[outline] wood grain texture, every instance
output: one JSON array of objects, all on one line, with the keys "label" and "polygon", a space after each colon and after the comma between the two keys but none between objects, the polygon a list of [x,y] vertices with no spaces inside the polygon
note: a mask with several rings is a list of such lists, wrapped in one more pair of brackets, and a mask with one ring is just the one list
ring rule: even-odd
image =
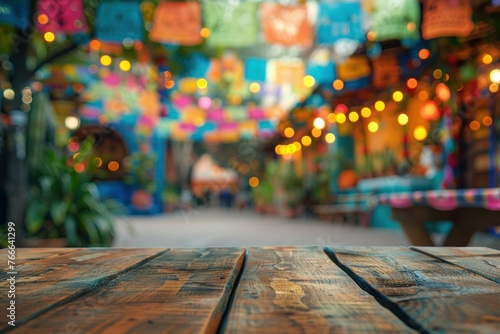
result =
[{"label": "wood grain texture", "polygon": [[[75,252],[70,252],[54,257],[49,257],[34,261],[28,262],[17,267],[16,290],[16,325],[19,326],[45,312],[74,299],[97,288],[118,274],[133,268],[166,251],[166,249],[82,249]],[[9,301],[6,293],[0,295],[0,308],[4,309]],[[0,284],[2,290],[7,289],[7,283],[6,278],[2,278]],[[0,331],[5,330],[7,324],[2,321]],[[7,273],[2,273],[4,277]]]},{"label": "wood grain texture", "polygon": [[362,333],[370,332],[391,333],[413,332],[390,312],[375,301],[372,297],[362,290],[339,268],[334,264],[319,247],[275,247],[271,248],[249,248],[245,268],[239,282],[225,327],[225,332],[230,333]]},{"label": "wood grain texture", "polygon": [[401,247],[331,247],[338,262],[365,289],[371,293],[400,317],[408,316],[407,320],[421,327],[425,332],[448,333],[500,333],[500,285],[455,265],[449,264],[415,251]]},{"label": "wood grain texture", "polygon": [[470,247],[450,248],[446,247],[442,248],[424,247],[412,247],[410,248],[437,258],[445,262],[454,264],[471,271],[495,282],[500,284],[500,251],[483,247]]},{"label": "wood grain texture", "polygon": [[237,248],[211,248],[209,249],[174,249],[135,269],[117,277],[105,287],[45,314],[17,329],[12,333],[57,333],[70,331],[76,333],[177,333],[216,333],[228,303],[229,297],[244,260],[245,249]]},{"label": "wood grain texture", "polygon": [[[80,248],[20,248],[16,248],[15,261],[16,265],[20,265],[30,261],[39,260],[46,258],[55,257],[64,254],[81,250]],[[0,249],[0,257],[2,266],[7,266],[7,249]]]}]

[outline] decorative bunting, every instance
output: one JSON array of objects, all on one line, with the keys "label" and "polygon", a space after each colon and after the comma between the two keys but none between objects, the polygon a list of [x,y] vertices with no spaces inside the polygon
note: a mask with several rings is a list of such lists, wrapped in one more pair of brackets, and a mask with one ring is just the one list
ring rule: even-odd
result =
[{"label": "decorative bunting", "polygon": [[362,28],[361,8],[359,2],[336,2],[334,3],[320,3],[319,8],[319,13],[317,25],[317,40],[318,44],[333,44],[343,39],[352,40],[358,42],[365,42],[365,35]]},{"label": "decorative bunting", "polygon": [[318,84],[331,84],[336,78],[336,68],[333,62],[330,61],[325,64],[320,64],[308,63],[307,66],[307,71],[306,69],[307,74],[312,76]]},{"label": "decorative bunting", "polygon": [[136,41],[143,41],[143,22],[139,2],[137,1],[102,1],[97,9],[96,18],[96,37],[100,40],[106,42],[122,42],[127,39],[130,39]]},{"label": "decorative bunting", "polygon": [[374,11],[371,15],[371,30],[374,34],[374,40],[379,41],[394,39],[419,39],[420,7],[419,0],[395,0],[391,1],[383,0],[375,0],[375,6]]},{"label": "decorative bunting", "polygon": [[3,0],[0,4],[0,23],[5,23],[11,25],[15,27],[23,30],[27,29],[29,25],[30,5],[30,0]]},{"label": "decorative bunting", "polygon": [[299,87],[303,86],[303,80],[305,73],[305,67],[303,61],[300,59],[291,59],[287,60],[278,60],[276,63],[276,83],[281,85],[288,84],[294,87]]},{"label": "decorative bunting", "polygon": [[378,88],[385,88],[391,85],[397,84],[400,80],[400,73],[396,70],[399,66],[397,54],[383,54],[382,56],[372,61],[373,71],[373,87]]},{"label": "decorative bunting", "polygon": [[307,5],[288,6],[279,4],[264,3],[260,6],[261,24],[265,42],[272,44],[280,44],[286,46],[294,46],[309,47],[312,43],[312,27],[308,20]]},{"label": "decorative bunting", "polygon": [[154,24],[149,36],[151,40],[159,42],[186,45],[188,46],[201,44],[202,38],[200,34],[201,24],[201,8],[199,3],[193,1],[179,2],[161,1],[157,8],[154,17]]},{"label": "decorative bunting", "polygon": [[60,32],[70,34],[83,33],[87,31],[87,26],[83,9],[83,0],[46,0],[44,1],[38,1],[37,28],[41,33],[49,32],[58,33]]},{"label": "decorative bunting", "polygon": [[266,77],[267,61],[264,59],[252,58],[246,59],[245,68],[245,80],[250,81],[255,81],[264,82],[266,81]]},{"label": "decorative bunting", "polygon": [[472,8],[471,1],[467,0],[427,0],[423,2],[423,12],[422,33],[423,39],[431,39],[439,37],[458,36],[464,37],[470,34],[474,27],[471,17],[472,13]]},{"label": "decorative bunting", "polygon": [[257,13],[257,3],[253,2],[240,3],[222,3],[209,0],[205,0],[203,4],[203,18],[206,26],[210,31],[210,35],[207,40],[208,45],[214,47],[222,46],[223,47],[247,47],[256,44],[258,30]]},{"label": "decorative bunting", "polygon": [[354,56],[349,58],[345,63],[339,64],[337,70],[339,79],[346,81],[352,81],[360,79],[366,77],[370,76],[371,72],[370,66],[367,57],[362,55],[357,55],[359,56]]}]

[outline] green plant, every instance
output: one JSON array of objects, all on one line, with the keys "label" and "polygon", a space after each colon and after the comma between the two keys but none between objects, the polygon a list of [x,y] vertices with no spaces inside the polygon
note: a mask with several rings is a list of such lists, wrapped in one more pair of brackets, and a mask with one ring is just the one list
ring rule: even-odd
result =
[{"label": "green plant", "polygon": [[177,203],[180,199],[180,191],[176,185],[167,181],[165,184],[163,194],[162,193],[164,202]]},{"label": "green plant", "polygon": [[69,246],[75,247],[86,246],[111,246],[115,233],[114,224],[115,216],[125,212],[121,204],[112,199],[102,200],[95,183],[91,182],[96,165],[96,161],[93,155],[93,141],[90,137],[80,144],[80,149],[72,158],[68,159],[62,150],[52,148],[45,151],[38,170],[38,184],[32,191],[26,214],[27,231],[29,236],[39,238],[66,238]]},{"label": "green plant", "polygon": [[255,203],[259,205],[263,205],[272,204],[273,202],[273,187],[271,183],[268,178],[264,177],[265,178],[262,178],[258,186],[252,189],[254,190],[252,191]]},{"label": "green plant", "polygon": [[284,199],[288,207],[295,207],[300,204],[303,198],[303,188],[304,182],[303,177],[299,176],[294,169],[292,163],[287,163],[281,167],[278,180],[280,186],[285,192]]},{"label": "green plant", "polygon": [[155,174],[155,170],[156,154],[144,151],[139,151],[133,153],[129,156],[127,170],[127,174],[125,180],[128,184],[136,185],[138,189],[144,190],[150,193],[154,193],[156,191]]}]

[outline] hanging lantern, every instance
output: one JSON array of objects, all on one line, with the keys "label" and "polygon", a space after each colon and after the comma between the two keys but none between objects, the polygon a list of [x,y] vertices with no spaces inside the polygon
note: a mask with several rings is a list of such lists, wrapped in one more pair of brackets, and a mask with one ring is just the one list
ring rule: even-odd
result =
[{"label": "hanging lantern", "polygon": [[436,120],[440,117],[440,115],[437,104],[433,101],[426,101],[422,106],[420,110],[420,114],[422,118],[429,121]]}]

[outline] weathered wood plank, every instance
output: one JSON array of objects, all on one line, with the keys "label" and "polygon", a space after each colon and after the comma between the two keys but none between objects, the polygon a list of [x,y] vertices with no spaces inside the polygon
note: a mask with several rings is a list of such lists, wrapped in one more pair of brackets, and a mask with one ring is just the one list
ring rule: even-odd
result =
[{"label": "weathered wood plank", "polygon": [[407,326],[354,283],[350,277],[334,264],[319,247],[275,247],[271,248],[249,248],[246,263],[225,326],[225,332],[230,333],[361,333],[367,332],[396,333],[414,332]]},{"label": "weathered wood plank", "polygon": [[[74,252],[82,249],[78,248],[16,248],[15,258],[15,262],[17,266],[31,261],[45,259],[43,258],[55,257],[64,254]],[[2,261],[8,257],[7,249],[2,249],[0,252],[1,265],[6,268],[7,264],[7,260]]]},{"label": "weathered wood plank", "polygon": [[[136,267],[163,253],[167,249],[82,249],[78,251],[26,263],[17,267],[16,288],[16,325],[18,326],[39,315],[95,289],[110,279],[121,273]],[[0,308],[4,310],[9,302],[6,293],[0,295]],[[8,282],[4,278],[1,282],[2,289],[6,289]],[[2,322],[0,331],[10,327],[2,327],[7,324]]]},{"label": "weathered wood plank", "polygon": [[209,249],[173,249],[138,268],[119,276],[103,288],[49,312],[27,323],[12,333],[58,333],[63,332],[100,333],[104,334],[109,333],[216,333],[227,305],[231,291],[244,261],[245,249],[239,248],[211,248]]},{"label": "weathered wood plank", "polygon": [[500,331],[500,285],[455,265],[444,263],[437,259],[403,247],[330,247],[333,252],[332,258],[350,274],[365,290],[370,292],[384,305],[401,317],[407,316],[407,321],[415,323],[428,332],[469,333],[491,333]]},{"label": "weathered wood plank", "polygon": [[495,282],[500,284],[500,251],[483,247],[443,247],[439,248],[427,247],[409,247],[412,249],[437,258],[445,262],[457,265],[471,271]]}]

